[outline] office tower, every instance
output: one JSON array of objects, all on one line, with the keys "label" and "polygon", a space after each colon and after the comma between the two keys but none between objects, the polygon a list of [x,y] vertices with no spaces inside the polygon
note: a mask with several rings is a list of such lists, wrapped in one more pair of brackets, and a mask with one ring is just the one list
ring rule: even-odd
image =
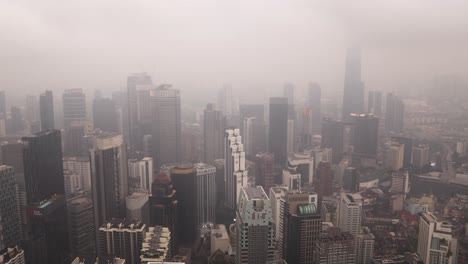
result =
[{"label": "office tower", "polygon": [[358,249],[356,259],[356,263],[369,263],[374,253],[375,237],[370,231],[371,230],[367,227],[363,227],[362,231],[357,237],[357,241]]},{"label": "office tower", "polygon": [[429,158],[429,145],[419,144],[418,146],[414,146],[412,152],[412,163],[414,167],[420,169],[429,164],[430,163]]},{"label": "office tower", "polygon": [[80,176],[68,170],[64,170],[64,184],[65,194],[67,198],[83,190],[83,183]]},{"label": "office tower", "polygon": [[63,165],[64,171],[70,171],[79,176],[82,183],[83,190],[86,192],[91,192],[91,165],[89,158],[81,157],[65,157],[67,158],[63,158]]},{"label": "office tower", "polygon": [[322,123],[322,131],[321,148],[332,148],[332,160],[333,164],[338,164],[343,159],[343,154],[348,152],[351,142],[352,138],[351,125],[338,121],[327,118],[325,118]]},{"label": "office tower", "polygon": [[360,176],[358,169],[354,167],[347,167],[344,172],[343,179],[343,188],[348,191],[353,192],[359,192]]},{"label": "office tower", "polygon": [[224,172],[225,174],[224,165],[224,159],[216,159],[214,163],[216,170],[216,177],[215,181],[216,187],[216,199],[217,197],[216,204],[217,208],[225,205],[225,200],[224,202],[225,196],[225,178]]},{"label": "office tower", "polygon": [[146,229],[146,225],[137,220],[117,219],[112,219],[105,222],[99,229],[99,235],[98,239],[99,243],[98,250],[98,256],[104,256],[111,255],[120,258],[125,259],[125,263],[134,264],[140,263],[140,255],[142,248],[142,243],[145,237]]},{"label": "office tower", "polygon": [[275,233],[272,216],[271,205],[270,201],[268,197],[261,186],[255,187],[243,187],[240,192],[239,197],[239,202],[236,217],[236,257],[235,264],[260,263],[266,263],[275,259],[275,248],[274,241]]},{"label": "office tower", "polygon": [[288,127],[288,99],[284,97],[274,97],[270,99],[269,122],[269,138],[268,151],[274,154],[275,158],[275,162],[283,166],[287,163],[287,149]]},{"label": "office tower", "polygon": [[376,157],[377,153],[378,143],[378,133],[379,121],[378,117],[372,115],[366,114],[350,114],[354,119],[354,152],[362,156],[367,157]]},{"label": "office tower", "polygon": [[307,107],[305,108],[310,109],[310,129],[311,134],[315,134],[320,133],[321,129],[322,116],[321,115],[321,87],[316,83],[309,83],[307,90],[307,97],[306,99]]},{"label": "office tower", "polygon": [[391,193],[397,193],[408,194],[410,189],[409,186],[409,175],[408,171],[400,171],[396,172],[393,172],[392,175],[391,185],[389,191]]},{"label": "office tower", "polygon": [[153,84],[151,76],[150,76],[145,73],[136,73],[127,77],[127,92],[126,99],[127,100],[121,100],[126,103],[122,105],[122,109],[127,111],[123,114],[125,118],[128,123],[128,134],[129,140],[128,140],[131,151],[135,150],[141,140],[138,136],[138,90],[151,88]]},{"label": "office tower", "polygon": [[46,92],[40,95],[40,111],[41,129],[42,131],[46,130],[55,129],[54,113],[53,96],[52,91],[46,91]]},{"label": "office tower", "polygon": [[321,201],[325,196],[329,196],[333,194],[333,171],[330,162],[321,162],[318,164],[317,171],[317,179],[318,183],[316,189],[320,199]]},{"label": "office tower", "polygon": [[399,136],[394,136],[396,137],[391,137],[391,141],[397,142],[404,145],[404,156],[403,167],[406,169],[410,167],[411,166],[412,154],[412,147],[413,149],[412,139],[407,137]]},{"label": "office tower", "polygon": [[368,94],[368,106],[367,113],[374,115],[378,117],[382,117],[382,92],[378,91],[369,91]]},{"label": "office tower", "polygon": [[288,119],[292,119],[293,121],[296,117],[295,110],[295,101],[294,92],[295,88],[293,84],[289,83],[285,83],[283,87],[283,97],[287,98],[288,104]]},{"label": "office tower", "polygon": [[301,187],[308,186],[312,186],[312,185],[314,178],[314,158],[310,155],[312,154],[302,153],[293,153],[295,154],[290,154],[288,157],[288,168],[292,168],[294,171],[298,172],[301,176]]},{"label": "office tower", "polygon": [[160,263],[164,263],[171,260],[172,255],[171,240],[171,231],[167,227],[157,226],[149,227],[148,231],[146,232],[143,240],[142,249],[140,257],[140,264]]},{"label": "office tower", "polygon": [[5,91],[0,91],[0,115],[4,114],[3,115],[5,118],[7,114],[6,99]]},{"label": "office tower", "polygon": [[179,164],[170,170],[171,177],[173,186],[176,191],[175,197],[178,203],[178,210],[177,214],[178,224],[178,230],[176,234],[178,237],[178,242],[182,245],[190,245],[196,240],[198,227],[197,225],[198,221],[197,217],[194,217],[194,212],[197,212],[197,172],[195,167],[191,164]]},{"label": "office tower", "polygon": [[123,141],[122,135],[114,134],[108,134],[104,133],[94,137],[93,147],[90,151],[92,189],[95,214],[95,226],[100,226],[108,220],[114,218],[124,218],[126,213],[125,200],[129,192],[128,187],[127,147]]},{"label": "office tower", "polygon": [[385,157],[385,165],[387,169],[395,171],[402,169],[404,164],[404,145],[397,142],[391,142],[389,146],[388,145],[386,150]]},{"label": "office tower", "polygon": [[225,186],[225,202],[227,207],[232,210],[235,210],[237,205],[238,197],[241,188],[247,186],[248,170],[247,172],[245,161],[245,154],[239,129],[227,129],[225,135],[225,157],[224,164]]},{"label": "office tower", "polygon": [[[264,123],[265,119],[265,109],[264,105],[258,104],[243,104],[245,105],[240,105],[239,113],[240,119],[240,131],[243,132],[244,130],[244,126],[243,121],[247,118],[253,117],[258,121],[262,123]],[[241,136],[245,136],[245,133],[244,135]]]},{"label": "office tower", "polygon": [[163,164],[166,164],[180,162],[181,156],[181,119],[180,96],[179,90],[171,88],[171,85],[162,85],[152,91],[153,109],[153,130],[152,134],[153,144],[153,153],[154,161],[157,167]]},{"label": "office tower", "polygon": [[361,228],[362,212],[362,202],[353,198],[352,194],[345,193],[341,193],[340,208],[340,217],[339,226],[342,231],[351,233],[353,236],[357,236],[360,232]]},{"label": "office tower", "polygon": [[133,192],[133,193],[126,197],[126,218],[133,220],[139,220],[145,224],[149,224],[149,198],[147,190],[138,190]]},{"label": "office tower", "polygon": [[117,110],[114,102],[107,98],[103,98],[99,99],[95,99],[93,102],[93,123],[94,129],[98,129],[105,132],[110,132],[119,133]]},{"label": "office tower", "polygon": [[203,129],[204,141],[204,160],[206,163],[213,164],[216,159],[222,158],[224,154],[224,150],[223,146],[226,121],[221,111],[215,109],[215,105],[209,103],[204,111],[204,125]]},{"label": "office tower", "polygon": [[196,171],[197,180],[196,184],[197,192],[197,226],[200,227],[204,225],[216,222],[216,183],[216,168],[211,165],[202,163],[194,164]]},{"label": "office tower", "polygon": [[279,231],[280,227],[281,209],[281,199],[285,196],[287,191],[288,191],[288,186],[284,185],[275,185],[270,188],[269,193],[269,198],[271,203],[272,213],[272,217],[275,228],[275,241],[277,242],[280,236],[280,232]]},{"label": "office tower", "polygon": [[295,124],[294,120],[290,119],[289,119],[287,123],[287,154],[292,153],[295,151],[295,131],[294,126],[295,128]]},{"label": "office tower", "polygon": [[7,124],[6,128],[7,130],[7,134],[15,134],[24,131],[25,127],[22,113],[21,112],[20,108],[13,106],[10,113],[11,114],[11,118],[7,120]]},{"label": "office tower", "polygon": [[5,165],[1,165],[0,168],[0,225],[1,229],[0,242],[0,249],[17,245],[20,240],[19,220],[17,212],[16,189],[16,181],[13,167]]},{"label": "office tower", "polygon": [[69,246],[66,203],[65,198],[61,140],[60,131],[56,130],[48,130],[28,136],[22,138],[23,150],[24,177],[27,203],[29,219],[30,229],[26,252],[28,256],[27,259],[33,263],[63,263],[69,258]]},{"label": "office tower", "polygon": [[282,184],[288,186],[289,189],[294,190],[299,190],[301,187],[302,183],[301,174],[300,175],[297,171],[287,168],[289,169],[283,169],[282,172]]},{"label": "office tower", "polygon": [[17,246],[13,247],[6,248],[0,251],[0,263],[5,264],[24,264],[26,263],[24,254],[24,250],[21,249]]},{"label": "office tower", "polygon": [[349,116],[350,114],[355,113],[359,114],[363,112],[364,108],[364,85],[361,79],[361,56],[359,48],[354,47],[347,50],[346,61],[344,82],[343,105],[342,119],[346,121],[351,120]]},{"label": "office tower", "polygon": [[35,130],[40,130],[39,108],[39,104],[38,99],[36,95],[26,95],[25,111],[24,115],[25,119],[28,123],[30,128],[31,133],[35,133],[40,132]]},{"label": "office tower", "polygon": [[188,123],[184,122],[182,125],[182,129],[181,146],[182,152],[181,160],[192,163],[199,162],[203,159],[203,132],[201,126],[197,123]]},{"label": "office tower", "polygon": [[403,101],[397,96],[392,94],[393,93],[388,93],[386,98],[386,102],[385,125],[385,130],[388,132],[392,132],[401,133],[403,129],[404,121],[404,108],[405,106]]},{"label": "office tower", "polygon": [[224,115],[232,115],[234,112],[234,104],[233,100],[232,87],[229,85],[223,85],[223,86],[218,92],[218,108],[222,113]]},{"label": "office tower", "polygon": [[95,255],[96,253],[95,245],[96,241],[96,232],[95,228],[93,203],[91,195],[81,195],[67,200],[67,205],[69,228],[71,252],[73,256],[78,256]]},{"label": "office tower", "polygon": [[328,229],[326,233],[322,234],[318,240],[316,247],[316,259],[318,264],[353,264],[359,262],[355,262],[355,247],[354,242],[355,238],[351,233],[343,231],[339,228],[332,227]]},{"label": "office tower", "polygon": [[266,151],[266,127],[265,123],[263,119],[260,120],[255,117],[248,117],[244,119],[243,126],[244,130],[240,131],[244,139],[244,143],[246,155],[249,159],[253,159],[255,155]]},{"label": "office tower", "polygon": [[317,195],[306,192],[294,191],[289,191],[281,200],[280,219],[279,234],[279,248],[280,258],[285,260],[288,263],[315,263],[314,254],[316,243],[321,233],[322,225],[321,215],[317,208]]},{"label": "office tower", "polygon": [[436,216],[429,212],[423,212],[419,218],[419,231],[417,252],[419,256],[424,263],[440,263],[453,264],[458,263],[458,241],[455,237],[452,227],[449,223],[443,221],[439,221]]},{"label": "office tower", "polygon": [[151,190],[151,185],[153,181],[153,159],[150,157],[145,157],[141,159],[132,159],[128,160],[128,174],[129,178],[133,179],[138,183],[137,188],[142,189],[149,193],[150,197],[152,195]]},{"label": "office tower", "polygon": [[63,99],[63,109],[64,125],[66,129],[72,121],[82,121],[86,120],[86,99],[85,95],[81,89],[68,89],[64,91],[62,101]]},{"label": "office tower", "polygon": [[177,218],[178,206],[179,204],[175,197],[176,190],[173,188],[170,176],[164,172],[160,172],[155,178],[154,182],[152,184],[152,196],[150,196],[150,210],[149,208],[150,216],[150,226],[154,226],[158,225],[169,228],[172,237],[171,242],[171,246],[174,250],[178,249],[178,243],[177,236],[179,231],[177,227]]},{"label": "office tower", "polygon": [[255,159],[257,172],[256,173],[256,178],[255,183],[257,186],[261,186],[266,190],[270,190],[270,189],[275,183],[274,157],[275,156],[271,153],[266,152],[268,153],[265,153],[257,154]]}]

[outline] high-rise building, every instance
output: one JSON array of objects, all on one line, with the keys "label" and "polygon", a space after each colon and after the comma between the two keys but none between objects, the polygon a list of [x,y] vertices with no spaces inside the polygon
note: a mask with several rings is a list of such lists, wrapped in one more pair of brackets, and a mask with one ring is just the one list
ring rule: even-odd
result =
[{"label": "high-rise building", "polygon": [[172,237],[171,242],[171,248],[174,250],[178,249],[178,238],[177,240],[179,230],[177,224],[178,202],[175,197],[176,190],[173,187],[170,176],[164,172],[160,172],[155,178],[154,182],[152,184],[152,196],[150,196],[150,210],[149,208],[150,216],[150,226],[155,226],[157,225],[169,228]]},{"label": "high-rise building", "polygon": [[46,92],[40,95],[40,113],[41,129],[42,131],[47,130],[54,129],[55,127],[54,108],[53,99],[53,95],[52,91],[46,91]]},{"label": "high-rise building", "polygon": [[401,194],[408,194],[410,189],[409,186],[409,175],[408,171],[400,171],[396,172],[393,172],[392,175],[391,185],[389,191],[390,193]]},{"label": "high-rise building", "polygon": [[403,129],[404,123],[404,111],[405,105],[403,101],[397,96],[392,94],[393,93],[388,93],[386,97],[386,102],[385,125],[385,130],[388,132],[392,132],[401,133]]},{"label": "high-rise building", "polygon": [[368,104],[367,113],[374,115],[378,117],[382,117],[382,92],[380,91],[369,91],[368,94]]},{"label": "high-rise building", "polygon": [[0,249],[17,245],[20,240],[19,220],[18,215],[17,209],[16,192],[16,181],[13,167],[5,165],[1,165],[0,168],[0,225],[1,229],[0,242]]},{"label": "high-rise building", "polygon": [[204,225],[216,222],[216,183],[216,167],[208,164],[198,163],[193,165],[195,166],[197,179],[196,181],[197,199],[197,207],[196,205],[197,213],[197,226],[200,227]]},{"label": "high-rise building", "polygon": [[40,131],[40,125],[39,108],[39,104],[38,99],[36,95],[27,95],[26,98],[25,111],[24,117],[25,115],[25,120],[28,122],[31,133],[36,133]]},{"label": "high-rise building", "polygon": [[133,220],[139,220],[145,224],[149,224],[149,198],[147,190],[137,190],[125,198],[126,206],[126,218]]},{"label": "high-rise building", "polygon": [[270,99],[269,122],[269,138],[268,151],[274,154],[275,158],[275,162],[283,166],[286,165],[287,159],[288,117],[288,99],[284,97],[274,97]]},{"label": "high-rise building", "polygon": [[256,180],[255,182],[257,186],[261,186],[266,190],[270,190],[270,189],[275,183],[274,157],[275,156],[271,153],[266,152],[268,153],[264,153],[258,154],[257,153],[255,163],[256,161]]},{"label": "high-rise building", "polygon": [[330,162],[321,162],[318,164],[317,171],[317,188],[316,188],[320,201],[324,196],[329,196],[333,194],[333,171]]},{"label": "high-rise building", "polygon": [[296,171],[293,169],[287,168],[289,169],[283,169],[282,172],[282,184],[288,186],[289,189],[292,190],[298,190],[301,188],[302,184],[301,174],[300,174]]},{"label": "high-rise building", "polygon": [[163,164],[176,163],[181,161],[181,117],[180,94],[179,90],[174,89],[169,85],[162,85],[152,91],[153,109],[152,107],[153,125],[152,133],[153,145],[153,152],[154,162],[157,167]]},{"label": "high-rise building", "polygon": [[[265,122],[265,109],[264,105],[258,104],[243,104],[245,105],[240,105],[239,113],[240,119],[240,131],[243,132],[244,130],[244,126],[243,121],[247,118],[253,117],[257,120],[256,121],[264,124]],[[244,133],[242,136],[246,136]]]},{"label": "high-rise building", "polygon": [[67,198],[72,196],[83,190],[83,182],[81,178],[78,174],[73,173],[73,172],[68,170],[64,170],[64,182],[65,194]]},{"label": "high-rise building", "polygon": [[111,219],[105,222],[99,229],[98,246],[98,256],[106,256],[110,255],[124,259],[126,264],[140,264],[140,256],[146,232],[146,225],[140,221],[123,219]]},{"label": "high-rise building", "polygon": [[243,130],[240,131],[244,139],[244,144],[245,148],[246,156],[251,159],[257,154],[264,152],[266,149],[266,127],[263,119],[260,120],[255,117],[248,117],[243,120]]},{"label": "high-rise building", "polygon": [[350,114],[354,119],[353,133],[354,137],[354,152],[365,157],[376,157],[377,153],[378,143],[378,135],[379,121],[378,117],[368,114]]},{"label": "high-rise building", "polygon": [[438,220],[436,216],[429,212],[424,212],[420,214],[419,223],[419,231],[417,252],[419,256],[424,263],[440,263],[453,264],[458,263],[458,241],[455,237],[452,229],[452,225],[446,222]]},{"label": "high-rise building", "polygon": [[118,120],[117,113],[117,109],[114,102],[107,98],[103,98],[99,99],[94,99],[93,104],[93,123],[94,129],[98,129],[102,131],[107,132],[119,133]]},{"label": "high-rise building", "polygon": [[287,191],[288,191],[288,186],[284,185],[275,185],[270,188],[269,194],[269,198],[271,203],[272,211],[272,217],[276,232],[275,233],[275,241],[278,242],[280,235],[279,237],[280,232],[279,231],[280,227],[281,211],[281,199],[285,196]]},{"label": "high-rise building", "polygon": [[151,197],[151,185],[153,181],[153,159],[150,157],[145,157],[141,159],[132,159],[128,160],[128,175],[130,178],[137,179],[138,184],[137,188],[145,190]]},{"label": "high-rise building", "polygon": [[190,245],[196,240],[198,227],[197,225],[198,221],[197,217],[194,217],[194,212],[197,212],[197,181],[197,172],[195,167],[191,164],[178,164],[170,170],[171,179],[175,190],[176,190],[175,197],[178,203],[178,210],[177,214],[178,226],[177,225],[178,230],[176,234],[178,237],[178,243],[181,245]]},{"label": "high-rise building", "polygon": [[67,206],[69,227],[70,243],[72,256],[77,256],[96,255],[96,232],[94,218],[94,214],[93,203],[91,195],[82,195],[80,196],[74,197],[67,200]]},{"label": "high-rise building", "polygon": [[240,192],[241,188],[247,186],[248,172],[246,168],[245,155],[242,139],[239,129],[227,129],[225,135],[225,158],[224,162],[225,188],[225,200],[226,206],[232,210],[235,210],[237,204],[239,192]]},{"label": "high-rise building", "polygon": [[216,169],[216,180],[215,178],[216,184],[216,198],[217,198],[216,202],[217,208],[225,205],[225,189],[226,187],[225,180],[224,159],[216,159],[214,164]]},{"label": "high-rise building", "polygon": [[208,104],[204,112],[204,125],[203,129],[204,141],[204,160],[206,163],[213,164],[216,159],[223,158],[224,152],[223,144],[226,122],[225,118],[220,110],[216,110],[213,104]]},{"label": "high-rise building", "polygon": [[283,97],[287,98],[288,100],[288,119],[290,119],[294,120],[295,118],[295,88],[293,84],[291,83],[285,83],[283,87]]},{"label": "high-rise building", "polygon": [[266,263],[275,259],[275,248],[274,241],[275,233],[272,216],[271,203],[268,197],[261,186],[255,187],[243,187],[240,192],[239,197],[239,202],[237,210],[236,224],[236,264],[259,263]]},{"label": "high-rise building", "polygon": [[355,247],[354,242],[355,238],[351,233],[343,231],[339,228],[329,228],[326,233],[321,235],[317,242],[316,251],[316,259],[318,264],[352,264],[357,263],[355,257]]},{"label": "high-rise building", "polygon": [[307,90],[307,107],[305,108],[310,109],[310,130],[311,134],[316,134],[320,133],[321,129],[322,116],[321,115],[321,87],[316,83],[309,83]]},{"label": "high-rise building", "polygon": [[312,186],[314,178],[314,159],[311,154],[305,153],[293,153],[295,154],[290,154],[288,157],[288,168],[290,168],[297,172],[301,175],[301,187],[308,186]]},{"label": "high-rise building", "polygon": [[418,146],[414,146],[412,152],[412,163],[414,167],[420,169],[429,164],[430,163],[429,158],[429,145],[419,144]]},{"label": "high-rise building", "polygon": [[287,154],[294,153],[295,149],[295,121],[292,119],[288,119],[287,126]]},{"label": "high-rise building", "polygon": [[113,218],[124,218],[126,214],[125,201],[129,191],[128,186],[127,148],[123,140],[122,135],[114,134],[104,134],[98,135],[94,138],[93,147],[90,151],[92,188],[95,217],[95,226],[100,226],[107,221]]},{"label": "high-rise building", "polygon": [[25,130],[25,124],[23,118],[23,116],[19,107],[13,106],[12,105],[10,113],[10,117],[7,121],[6,126],[6,130],[7,134],[16,134],[21,132]]},{"label": "high-rise building", "polygon": [[363,227],[361,232],[357,237],[357,246],[358,248],[356,258],[356,263],[369,263],[374,254],[375,236],[371,233],[369,228],[367,227]]},{"label": "high-rise building", "polygon": [[406,169],[410,167],[411,166],[412,154],[412,147],[413,149],[412,139],[408,137],[398,136],[394,137],[391,137],[391,140],[397,142],[404,145],[404,156],[403,167]]},{"label": "high-rise building", "polygon": [[294,191],[286,192],[285,197],[281,198],[280,215],[279,235],[279,248],[280,258],[285,260],[288,263],[315,263],[314,254],[316,243],[321,233],[322,227],[322,222],[321,215],[317,208],[317,195],[306,192]]},{"label": "high-rise building", "polygon": [[7,112],[6,108],[7,110],[6,103],[6,98],[5,91],[1,90],[3,91],[0,91],[0,115],[4,114],[3,115],[5,118],[6,116]]},{"label": "high-rise building", "polygon": [[153,226],[155,227],[150,227],[146,233],[143,241],[142,250],[140,257],[141,264],[160,263],[164,263],[171,260],[172,255],[171,240],[171,232],[168,227],[157,226]]},{"label": "high-rise building", "polygon": [[343,108],[342,119],[346,121],[351,120],[349,116],[350,114],[355,113],[359,114],[363,112],[364,108],[364,85],[361,79],[361,58],[360,49],[355,47],[348,49],[346,57],[346,61],[344,83]]},{"label": "high-rise building", "polygon": [[6,248],[0,251],[0,263],[5,264],[24,264],[26,263],[24,254],[24,250],[21,249],[17,246],[13,247]]},{"label": "high-rise building", "polygon": [[351,233],[353,236],[357,236],[360,232],[361,228],[362,214],[362,201],[354,199],[352,194],[345,193],[341,193],[339,226],[342,231]]},{"label": "high-rise building", "polygon": [[82,89],[68,89],[64,91],[62,101],[63,99],[63,115],[65,128],[67,128],[72,121],[81,121],[86,120],[86,98],[84,93]]},{"label": "high-rise building", "polygon": [[226,84],[218,91],[218,109],[225,115],[231,116],[234,112],[234,103],[232,91],[232,87],[231,86]]},{"label": "high-rise building", "polygon": [[385,165],[387,169],[395,171],[402,169],[404,164],[404,145],[397,142],[391,142],[389,146],[387,147],[385,155]]},{"label": "high-rise building", "polygon": [[321,148],[332,148],[332,160],[333,164],[338,164],[342,159],[344,153],[348,152],[351,143],[352,137],[352,129],[350,124],[345,123],[327,118],[325,118],[322,123],[322,129]]},{"label": "high-rise building", "polygon": [[353,192],[357,192],[359,191],[360,179],[360,174],[357,168],[353,167],[348,167],[344,169],[343,182],[343,188],[348,191]]},{"label": "high-rise building", "polygon": [[79,175],[80,178],[82,182],[82,186],[84,191],[86,192],[90,192],[92,191],[91,186],[91,164],[89,158],[81,157],[65,157],[67,158],[63,158],[63,165],[64,171],[67,170],[72,172],[75,174]]}]

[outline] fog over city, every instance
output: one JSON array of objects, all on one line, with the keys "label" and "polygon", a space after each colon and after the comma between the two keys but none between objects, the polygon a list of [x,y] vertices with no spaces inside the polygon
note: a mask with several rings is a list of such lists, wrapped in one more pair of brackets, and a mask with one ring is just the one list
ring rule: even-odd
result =
[{"label": "fog over city", "polygon": [[463,0],[417,1],[398,0],[386,1],[363,0],[353,1],[290,1],[268,0],[248,1],[244,0],[156,1],[69,1],[47,0],[36,1],[2,0],[0,4],[0,86],[12,97],[19,96],[21,101],[24,95],[50,89],[58,92],[70,88],[81,88],[90,92],[99,89],[109,95],[111,91],[126,88],[126,76],[135,72],[148,72],[157,83],[170,83],[182,92],[183,102],[206,102],[215,98],[215,91],[225,83],[231,84],[236,95],[246,102],[254,102],[269,96],[280,95],[284,82],[291,82],[301,90],[311,81],[319,83],[325,96],[342,96],[346,48],[356,44],[362,49],[362,77],[367,90],[394,91],[408,95],[416,95],[432,84],[436,75],[456,75],[465,80],[468,74],[468,2]]}]

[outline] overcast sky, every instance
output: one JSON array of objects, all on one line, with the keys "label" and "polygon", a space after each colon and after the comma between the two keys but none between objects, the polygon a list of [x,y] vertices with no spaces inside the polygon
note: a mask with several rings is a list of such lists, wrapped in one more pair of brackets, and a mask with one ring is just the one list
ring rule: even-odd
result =
[{"label": "overcast sky", "polygon": [[464,0],[352,0],[295,1],[291,0],[150,0],[146,1],[90,0],[0,0],[0,88],[10,93],[37,93],[46,89],[59,90],[69,88],[99,89],[110,91],[125,87],[127,74],[146,70],[159,83],[171,83],[182,91],[182,97],[207,96],[210,100],[215,97],[210,94],[224,83],[231,83],[236,92],[256,97],[262,94],[279,95],[284,82],[291,82],[301,89],[310,81],[318,82],[327,94],[342,93],[345,49],[352,43],[359,43],[362,47],[364,81],[368,90],[395,90],[420,89],[429,84],[435,74],[456,74],[464,77],[468,76],[468,1]]}]

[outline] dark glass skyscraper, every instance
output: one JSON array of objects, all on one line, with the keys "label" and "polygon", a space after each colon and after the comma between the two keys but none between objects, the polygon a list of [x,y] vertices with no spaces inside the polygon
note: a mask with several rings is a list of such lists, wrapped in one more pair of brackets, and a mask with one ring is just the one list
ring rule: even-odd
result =
[{"label": "dark glass skyscraper", "polygon": [[400,133],[403,131],[404,117],[404,102],[397,96],[390,93],[387,94],[386,102],[385,125],[385,130],[388,132],[393,132]]},{"label": "dark glass skyscraper", "polygon": [[351,143],[351,125],[349,124],[327,118],[322,121],[322,137],[321,146],[325,148],[332,148],[332,160],[333,164],[338,164],[342,160],[344,152],[347,152]]},{"label": "dark glass skyscraper", "polygon": [[355,47],[348,49],[346,57],[345,75],[344,82],[343,107],[342,118],[345,122],[351,120],[350,114],[355,113],[362,113],[364,108],[364,85],[361,79],[361,59],[360,48]]},{"label": "dark glass skyscraper", "polygon": [[215,160],[223,158],[224,153],[224,135],[226,127],[226,120],[220,110],[216,110],[213,104],[208,104],[204,112],[204,129],[203,133],[204,137],[204,161],[209,164],[214,164]]},{"label": "dark glass skyscraper", "polygon": [[282,165],[285,165],[287,161],[287,140],[288,118],[288,98],[284,97],[274,97],[270,99],[269,122],[269,141],[268,148],[269,152],[273,153],[275,158],[275,162]]},{"label": "dark glass skyscraper", "polygon": [[310,109],[310,124],[311,132],[314,133],[320,133],[322,117],[321,116],[321,87],[316,83],[311,83],[308,85],[307,94],[307,108]]},{"label": "dark glass skyscraper", "polygon": [[40,111],[41,129],[42,131],[47,130],[54,129],[55,127],[54,109],[53,100],[53,95],[52,91],[46,91],[46,92],[40,95]]},{"label": "dark glass skyscraper", "polygon": [[353,138],[354,152],[360,155],[367,157],[376,157],[377,153],[378,141],[378,137],[379,119],[373,115],[365,114],[353,114],[352,117],[354,118],[353,127]]},{"label": "dark glass skyscraper", "polygon": [[2,235],[0,237],[0,250],[9,247],[16,246],[19,241],[20,237],[19,222],[17,211],[17,205],[15,187],[16,182],[13,168],[9,166],[3,165],[0,168],[0,223]]},{"label": "dark glass skyscraper", "polygon": [[119,133],[118,125],[117,112],[115,105],[113,101],[107,98],[101,98],[93,100],[93,120],[95,129],[99,129],[105,132],[110,132]]},{"label": "dark glass skyscraper", "polygon": [[367,112],[371,114],[375,115],[379,117],[382,117],[382,93],[379,91],[369,91],[368,96],[368,108]]}]

